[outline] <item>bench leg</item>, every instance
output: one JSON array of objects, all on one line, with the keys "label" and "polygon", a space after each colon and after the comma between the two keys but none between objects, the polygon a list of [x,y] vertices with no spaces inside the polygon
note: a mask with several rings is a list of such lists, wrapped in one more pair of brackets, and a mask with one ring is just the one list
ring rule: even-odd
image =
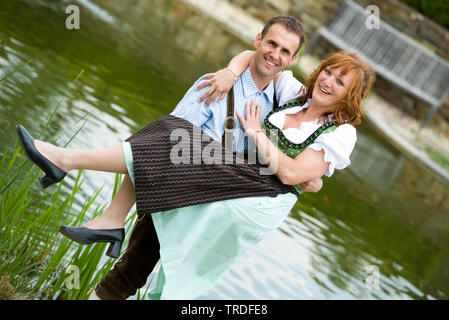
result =
[{"label": "bench leg", "polygon": [[430,109],[426,115],[420,127],[420,131],[422,129],[430,123],[433,118],[434,115],[439,108],[439,106],[437,105],[432,105]]}]

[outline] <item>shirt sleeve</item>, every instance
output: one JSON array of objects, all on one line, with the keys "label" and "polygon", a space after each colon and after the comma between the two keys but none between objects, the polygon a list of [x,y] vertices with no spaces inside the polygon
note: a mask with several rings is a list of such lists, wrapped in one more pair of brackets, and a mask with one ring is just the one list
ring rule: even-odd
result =
[{"label": "shirt sleeve", "polygon": [[298,80],[294,76],[291,70],[284,70],[281,74],[275,86],[277,100],[281,106],[286,102],[297,97],[300,90],[304,85]]},{"label": "shirt sleeve", "polygon": [[329,177],[333,174],[335,169],[341,170],[350,165],[350,156],[357,140],[356,130],[351,124],[344,124],[339,126],[332,132],[321,134],[309,148],[317,151],[324,150],[325,154],[324,157],[324,161],[329,163],[329,170],[324,174]]},{"label": "shirt sleeve", "polygon": [[171,115],[184,119],[199,127],[201,127],[211,116],[211,108],[205,105],[204,101],[200,103],[198,100],[201,96],[204,93],[211,87],[207,86],[197,91],[196,88],[198,84],[202,81],[202,77],[200,77],[187,92],[171,113]]}]

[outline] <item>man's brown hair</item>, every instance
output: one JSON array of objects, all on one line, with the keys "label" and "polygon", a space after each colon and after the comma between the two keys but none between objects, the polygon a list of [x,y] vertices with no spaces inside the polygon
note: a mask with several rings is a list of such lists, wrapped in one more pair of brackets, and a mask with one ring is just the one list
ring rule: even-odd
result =
[{"label": "man's brown hair", "polygon": [[263,39],[266,34],[271,26],[275,24],[280,24],[284,26],[288,32],[294,33],[299,36],[300,41],[299,45],[296,51],[293,55],[294,56],[299,52],[305,41],[305,37],[304,33],[303,28],[299,20],[293,17],[289,16],[277,16],[268,20],[265,25],[261,33],[261,39]]}]

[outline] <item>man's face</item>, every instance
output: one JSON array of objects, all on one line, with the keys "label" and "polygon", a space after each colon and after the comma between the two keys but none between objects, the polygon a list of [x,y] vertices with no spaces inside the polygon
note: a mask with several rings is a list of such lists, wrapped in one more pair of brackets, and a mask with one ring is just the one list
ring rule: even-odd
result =
[{"label": "man's face", "polygon": [[300,43],[299,35],[286,31],[288,30],[281,24],[275,24],[270,27],[262,40],[260,33],[256,38],[254,45],[256,49],[254,54],[256,71],[263,77],[272,77],[280,71],[293,64],[297,57],[296,51]]}]

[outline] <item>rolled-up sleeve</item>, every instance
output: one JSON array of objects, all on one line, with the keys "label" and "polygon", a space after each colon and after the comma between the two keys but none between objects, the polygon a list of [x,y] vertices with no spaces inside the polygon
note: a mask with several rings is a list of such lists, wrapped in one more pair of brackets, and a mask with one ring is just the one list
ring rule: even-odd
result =
[{"label": "rolled-up sleeve", "polygon": [[198,102],[198,100],[204,92],[205,92],[210,88],[208,86],[197,91],[196,88],[198,84],[202,81],[202,77],[196,81],[193,85],[186,93],[182,99],[177,105],[171,114],[172,115],[186,120],[199,127],[201,127],[211,116],[211,107],[206,106],[204,102]]},{"label": "rolled-up sleeve", "polygon": [[356,130],[351,124],[342,124],[335,131],[325,134],[321,134],[309,148],[317,151],[324,150],[325,154],[324,157],[324,161],[329,163],[329,170],[324,174],[329,177],[333,174],[335,169],[341,170],[350,165],[350,156],[355,146],[357,138]]}]

